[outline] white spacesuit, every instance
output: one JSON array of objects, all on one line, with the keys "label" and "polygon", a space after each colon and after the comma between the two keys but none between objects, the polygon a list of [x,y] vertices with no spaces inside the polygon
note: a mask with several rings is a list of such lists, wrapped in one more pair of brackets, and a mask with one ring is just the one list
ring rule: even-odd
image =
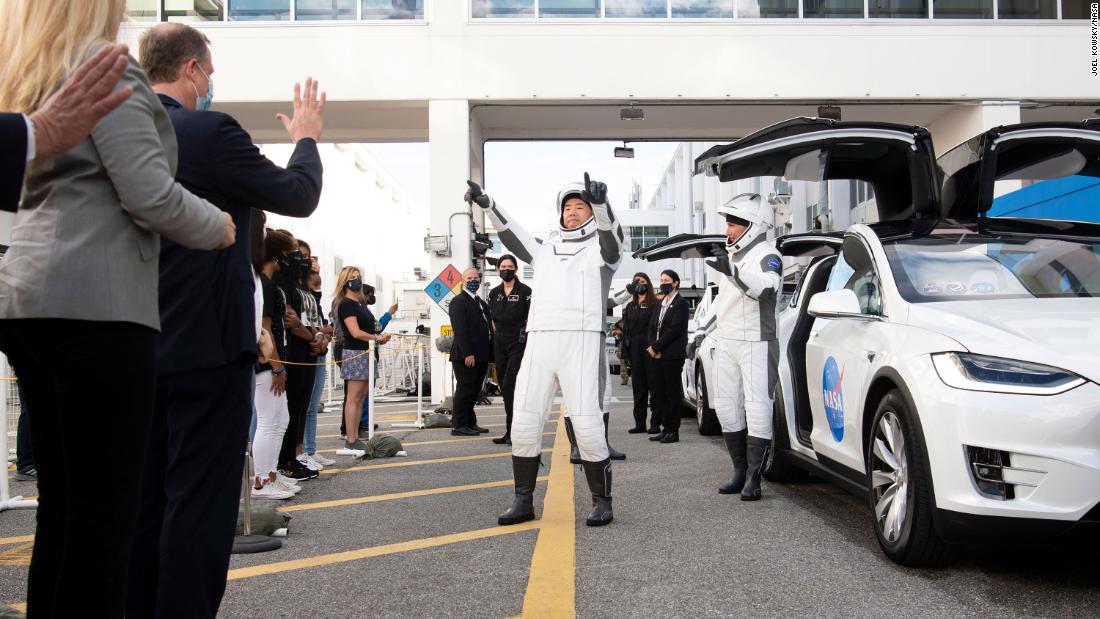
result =
[{"label": "white spacesuit", "polygon": [[718,213],[726,217],[729,235],[740,233],[738,237],[728,237],[726,251],[719,251],[706,263],[719,272],[719,293],[716,300],[717,378],[713,396],[714,405],[733,464],[733,479],[718,490],[723,494],[742,493],[742,500],[757,500],[760,496],[760,475],[772,437],[772,393],[777,380],[778,360],[778,343],[776,333],[776,304],[782,285],[782,260],[775,248],[767,241],[766,232],[772,228],[770,210],[757,194],[740,194],[718,209]]},{"label": "white spacesuit", "polygon": [[[504,246],[521,260],[532,265],[536,273],[527,325],[527,346],[516,381],[511,435],[516,495],[514,506],[497,520],[502,524],[513,524],[534,518],[532,496],[538,469],[543,429],[559,383],[593,498],[593,511],[587,519],[588,526],[599,526],[612,521],[610,460],[602,416],[607,374],[605,343],[605,306],[612,277],[621,260],[624,235],[606,200],[606,185],[590,181],[586,173],[585,182],[569,184],[560,191],[555,204],[559,217],[559,229],[544,241],[532,236],[471,181],[466,198],[486,209]],[[577,198],[592,211],[588,220],[569,227],[566,222],[567,204],[578,205]]]}]

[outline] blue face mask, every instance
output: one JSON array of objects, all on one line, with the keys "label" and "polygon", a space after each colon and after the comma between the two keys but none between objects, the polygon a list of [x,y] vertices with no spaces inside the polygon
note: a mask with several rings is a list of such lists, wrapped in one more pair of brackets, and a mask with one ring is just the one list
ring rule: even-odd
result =
[{"label": "blue face mask", "polygon": [[346,287],[354,292],[359,292],[362,287],[362,280],[358,278],[347,280]]},{"label": "blue face mask", "polygon": [[196,109],[200,111],[205,111],[209,110],[212,104],[214,88],[212,79],[200,66],[196,65],[201,73],[202,72],[208,83],[208,90],[206,96],[199,96],[198,93],[197,87],[192,83],[196,93]]},{"label": "blue face mask", "polygon": [[472,293],[476,293],[480,286],[480,280],[470,280],[472,281],[467,281],[465,285],[467,290]]}]

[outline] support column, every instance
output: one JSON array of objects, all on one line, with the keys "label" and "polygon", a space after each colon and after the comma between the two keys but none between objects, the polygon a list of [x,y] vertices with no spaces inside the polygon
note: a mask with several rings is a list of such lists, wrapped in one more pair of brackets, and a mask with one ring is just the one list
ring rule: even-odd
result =
[{"label": "support column", "polygon": [[958,105],[953,107],[927,125],[932,137],[937,156],[942,155],[959,144],[984,131],[1000,125],[1016,124],[1020,122],[1020,107],[1018,102],[985,101],[971,105]]},{"label": "support column", "polygon": [[[462,198],[471,169],[470,154],[471,150],[469,108],[468,100],[430,100],[429,105],[430,235],[450,235],[450,257],[430,254],[430,276],[434,278],[450,264],[460,271],[471,265],[470,222],[469,210]],[[451,369],[442,354],[434,347],[434,339],[440,335],[442,326],[450,324],[449,316],[433,301],[431,307],[431,335],[432,403],[440,403],[443,398],[445,385],[448,394],[453,395],[451,391]]]}]

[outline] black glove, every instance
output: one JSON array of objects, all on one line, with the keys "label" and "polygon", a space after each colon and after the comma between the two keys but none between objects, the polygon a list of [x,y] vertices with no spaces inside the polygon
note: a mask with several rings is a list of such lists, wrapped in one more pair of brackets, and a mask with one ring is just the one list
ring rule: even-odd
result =
[{"label": "black glove", "polygon": [[487,209],[492,206],[492,200],[487,194],[483,193],[482,188],[476,183],[467,179],[468,189],[463,199],[468,203],[475,203],[482,208]]},{"label": "black glove", "polygon": [[584,188],[581,198],[590,205],[601,204],[606,204],[607,200],[607,187],[605,183],[590,180],[589,173],[584,173]]},{"label": "black glove", "polygon": [[705,262],[708,266],[728,276],[732,276],[735,268],[731,263],[728,255],[723,248],[715,247],[711,251],[711,255],[715,257]]}]

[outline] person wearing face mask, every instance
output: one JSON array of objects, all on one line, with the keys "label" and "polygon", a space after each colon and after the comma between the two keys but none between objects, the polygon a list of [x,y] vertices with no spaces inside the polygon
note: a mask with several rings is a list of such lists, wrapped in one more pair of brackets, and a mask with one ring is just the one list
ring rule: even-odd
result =
[{"label": "person wearing face mask", "polygon": [[[367,306],[374,301],[373,288],[363,283],[358,268],[346,267],[340,274],[337,287],[339,302],[334,313],[342,333],[340,374],[345,381],[344,425],[348,430],[345,439],[344,449],[337,453],[344,455],[360,455],[368,448],[352,429],[361,428],[361,420],[367,400],[370,375],[369,342],[383,344],[390,340],[390,335],[381,333],[381,328]],[[369,294],[364,300],[364,290],[369,290]]]},{"label": "person wearing face mask", "polygon": [[[285,170],[263,157],[249,136],[231,116],[208,110],[213,96],[214,65],[206,36],[184,24],[164,23],[145,31],[139,43],[139,57],[166,117],[165,126],[176,138],[170,156],[177,158],[176,181],[227,213],[236,226],[236,244],[222,251],[194,251],[172,241],[159,244],[159,307],[162,332],[156,342],[156,407],[146,458],[138,539],[133,550],[127,615],[134,616],[215,616],[223,591],[236,518],[243,458],[254,390],[253,367],[258,355],[254,308],[255,284],[250,272],[252,206],[290,217],[307,217],[317,209],[322,185],[322,166],[316,143],[321,134],[324,99],[314,82],[307,80],[305,96],[295,96],[293,117],[279,115],[296,147]],[[304,409],[313,385],[311,373],[301,396],[297,389],[304,372],[289,369],[289,401]],[[291,343],[290,361],[308,361],[306,354],[297,356]],[[286,280],[291,269],[283,268],[275,279]],[[286,434],[297,435],[296,425]]]},{"label": "person wearing face mask", "polygon": [[[632,299],[623,311],[623,329],[622,344],[624,351],[623,356],[630,362],[633,398],[633,414],[636,425],[627,432],[631,433],[647,433],[646,419],[651,399],[651,390],[656,384],[657,362],[647,353],[649,333],[649,328],[654,310],[658,309],[658,304],[649,275],[643,272],[639,272],[634,275],[633,282],[626,287],[632,293]],[[649,434],[658,434],[661,423],[658,413],[661,409],[653,397],[653,412],[648,430]]]},{"label": "person wearing face mask", "polygon": [[534,267],[538,279],[529,314],[527,346],[515,387],[515,410],[511,432],[515,497],[510,509],[498,517],[498,524],[509,525],[534,519],[533,494],[539,466],[543,429],[559,385],[562,392],[566,417],[570,419],[592,498],[592,510],[586,519],[587,526],[600,526],[612,523],[611,464],[603,415],[609,368],[605,345],[606,307],[611,279],[622,260],[623,232],[609,205],[606,184],[591,180],[586,172],[583,183],[572,183],[559,190],[554,206],[558,216],[558,228],[546,241],[532,236],[475,183],[469,180],[465,199],[485,209],[504,245],[518,258]]},{"label": "person wearing face mask", "polygon": [[452,407],[452,436],[476,436],[488,430],[478,426],[474,409],[474,405],[480,392],[492,354],[491,314],[489,305],[476,294],[480,287],[481,279],[477,269],[470,267],[463,272],[464,290],[451,301],[448,311],[454,334],[454,338],[450,357],[456,381]]},{"label": "person wearing face mask", "polygon": [[660,289],[664,296],[658,307],[652,311],[646,352],[656,363],[654,398],[661,411],[662,432],[649,438],[665,444],[678,442],[683,396],[681,377],[686,356],[689,310],[688,303],[678,293],[680,278],[675,271],[668,269],[660,274]]},{"label": "person wearing face mask", "polygon": [[512,420],[515,382],[526,345],[526,329],[532,293],[532,289],[517,279],[517,259],[509,253],[498,258],[497,269],[503,282],[489,292],[489,301],[493,326],[494,361],[497,371],[506,412],[506,430],[503,436],[492,440],[497,444],[511,444],[510,435]]},{"label": "person wearing face mask", "polygon": [[[299,462],[311,470],[318,471],[337,462],[316,452],[317,419],[322,407],[321,400],[327,379],[326,365],[327,361],[328,345],[333,333],[333,326],[329,324],[325,312],[320,312],[321,328],[326,337],[315,358],[316,370],[313,389],[307,410],[302,445],[302,452],[298,457]],[[318,307],[320,307],[323,294],[321,276],[318,270],[313,270],[317,261],[312,261],[311,270],[306,279],[307,286]],[[304,245],[300,241],[300,248]]]},{"label": "person wearing face mask", "polygon": [[767,240],[767,232],[772,228],[770,207],[755,192],[736,196],[717,210],[727,221],[727,241],[725,250],[716,247],[706,265],[718,271],[719,294],[715,301],[718,377],[713,401],[733,466],[733,478],[718,489],[721,494],[741,494],[742,501],[755,501],[761,497],[761,475],[773,434],[773,409],[772,396],[778,375],[778,344],[776,332],[776,304],[782,285],[782,260],[775,248]]}]

